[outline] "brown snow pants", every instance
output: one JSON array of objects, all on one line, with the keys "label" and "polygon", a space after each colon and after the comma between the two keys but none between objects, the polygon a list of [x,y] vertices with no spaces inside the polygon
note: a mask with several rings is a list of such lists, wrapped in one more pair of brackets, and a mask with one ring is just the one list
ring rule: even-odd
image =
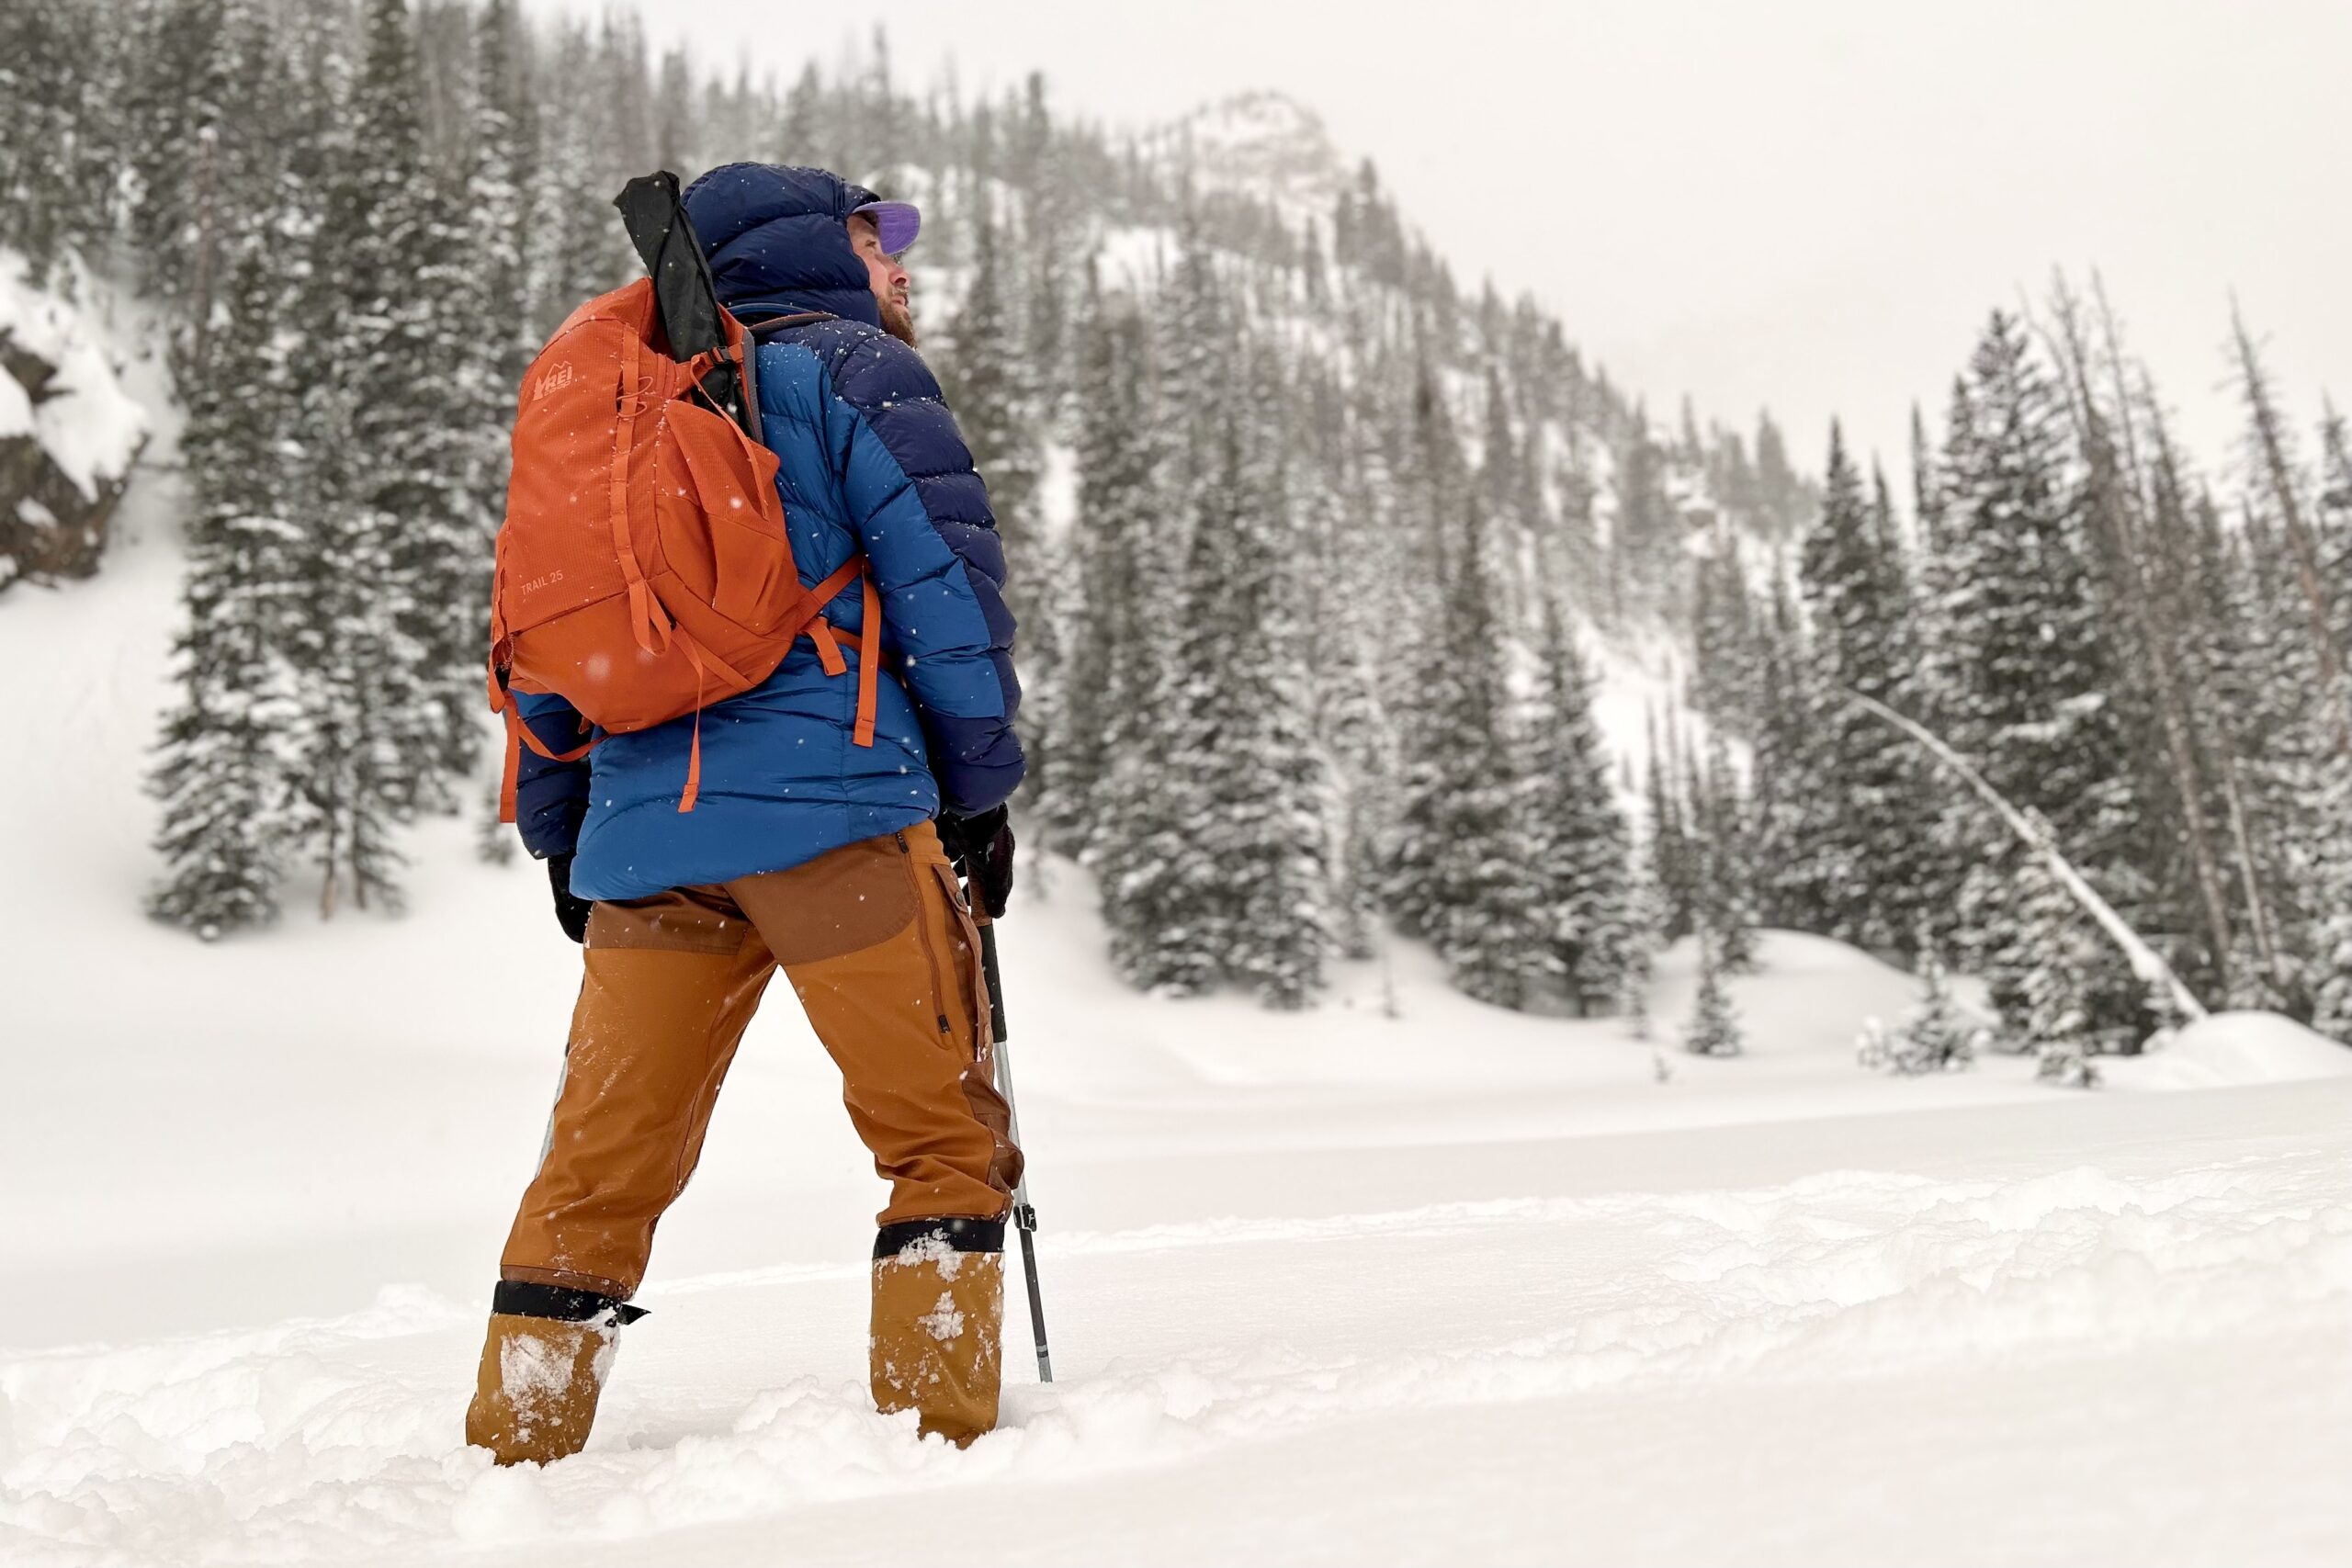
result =
[{"label": "brown snow pants", "polygon": [[1022,1157],[1008,1139],[1009,1111],[995,1088],[978,929],[931,823],[843,847],[788,870],[593,908],[585,950],[585,972],[545,1152],[502,1254],[502,1278],[628,1299],[643,1280],[657,1222],[692,1176],[722,1080],[763,988],[781,965],[843,1077],[846,1109],[892,1193],[877,1223],[950,1217],[999,1218],[1006,1213]]}]

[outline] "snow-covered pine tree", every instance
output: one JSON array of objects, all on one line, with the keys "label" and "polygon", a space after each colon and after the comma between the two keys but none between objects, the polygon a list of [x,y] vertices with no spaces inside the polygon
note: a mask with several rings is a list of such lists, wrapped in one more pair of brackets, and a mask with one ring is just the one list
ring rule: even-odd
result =
[{"label": "snow-covered pine tree", "polygon": [[69,254],[94,251],[110,227],[112,210],[102,194],[113,188],[103,127],[111,118],[91,62],[103,58],[103,17],[84,0],[13,0],[0,10],[0,243],[18,251],[44,276]]},{"label": "snow-covered pine tree", "polygon": [[1531,925],[1529,889],[1521,870],[1506,668],[1505,627],[1499,623],[1493,520],[1464,485],[1447,486],[1439,476],[1459,469],[1458,450],[1434,384],[1426,381],[1416,406],[1426,504],[1450,535],[1439,617],[1421,640],[1418,695],[1424,707],[1400,794],[1397,911],[1408,932],[1429,936],[1459,989],[1506,1008],[1526,1005]]},{"label": "snow-covered pine tree", "polygon": [[1820,515],[1804,538],[1799,571],[1809,616],[1811,660],[1828,689],[1813,732],[1816,756],[1834,807],[1813,826],[1811,852],[1826,864],[1825,925],[1812,929],[1866,948],[1885,952],[1903,949],[1914,931],[1927,886],[1924,858],[1932,821],[1914,746],[1905,737],[1842,696],[1848,691],[1895,706],[1916,661],[1909,587],[1883,477],[1868,501],[1838,425],[1833,423]]},{"label": "snow-covered pine tree", "polygon": [[1663,919],[1661,902],[1654,881],[1642,870],[1637,858],[1634,864],[1627,889],[1627,947],[1617,1007],[1626,1022],[1627,1032],[1638,1040],[1650,1038],[1650,991],[1653,984]]},{"label": "snow-covered pine tree", "polygon": [[1534,681],[1524,721],[1526,761],[1522,773],[1525,863],[1533,888],[1533,911],[1543,981],[1560,990],[1581,1015],[1611,1010],[1623,997],[1637,939],[1630,902],[1631,852],[1627,830],[1611,785],[1606,753],[1591,714],[1589,683],[1558,592],[1543,592]]},{"label": "snow-covered pine tree", "polygon": [[1723,984],[1723,966],[1711,936],[1702,931],[1699,940],[1699,982],[1692,1016],[1683,1032],[1684,1049],[1696,1055],[1727,1056],[1743,1054],[1744,1039],[1737,1014]]},{"label": "snow-covered pine tree", "polygon": [[[508,434],[522,376],[540,342],[532,312],[528,251],[536,175],[536,117],[524,70],[522,28],[512,0],[491,0],[471,20],[462,228],[467,237],[455,294],[440,303],[456,317],[462,357],[450,368],[450,420],[454,432],[469,438],[464,487],[490,525],[503,514],[507,480]],[[499,864],[512,856],[515,836],[499,823],[499,791],[494,784],[479,797],[477,849],[482,859]],[[475,593],[458,602],[487,611],[487,580]],[[461,621],[450,630],[460,640],[465,633]]]},{"label": "snow-covered pine tree", "polygon": [[2331,589],[2322,575],[2325,564],[2310,524],[2306,477],[2294,446],[2292,429],[2278,409],[2256,345],[2233,302],[2232,321],[2233,348],[2248,421],[2247,440],[2253,480],[2250,504],[2262,506],[2286,547],[2304,613],[2301,630],[2311,648],[2319,680],[2317,691],[2328,740],[2337,751],[2352,757],[2352,685],[2347,685],[2345,651],[2335,634]]},{"label": "snow-covered pine tree", "polygon": [[2206,775],[2207,810],[2219,830],[2229,905],[2230,946],[2213,956],[2219,993],[2235,1006],[2256,1006],[2276,998],[2284,968],[2276,936],[2275,902],[2252,808],[2246,727],[2263,722],[2248,706],[2257,701],[2262,682],[2249,679],[2245,637],[2256,629],[2245,616],[2251,592],[2241,556],[2228,548],[2208,507],[2200,504],[2153,389],[2143,386],[2138,412],[2149,446],[2147,557],[2154,617],[2176,636],[2193,750]]},{"label": "snow-covered pine tree", "polygon": [[1199,560],[1195,536],[1204,519],[1235,501],[1209,493],[1216,446],[1216,413],[1233,396],[1230,369],[1220,352],[1227,340],[1200,330],[1199,321],[1216,319],[1224,295],[1197,232],[1186,236],[1172,281],[1159,296],[1152,334],[1154,379],[1149,412],[1148,491],[1132,536],[1133,614],[1111,744],[1096,859],[1114,963],[1130,981],[1147,989],[1198,990],[1217,973],[1216,907],[1198,885],[1214,871],[1200,863],[1205,784],[1195,753],[1202,712],[1194,701],[1196,678],[1217,653],[1192,634],[1190,585],[1214,575],[1213,562]]},{"label": "snow-covered pine tree", "polygon": [[2061,279],[2054,295],[2055,328],[2049,335],[2066,395],[2080,461],[2081,503],[2090,522],[2098,597],[2118,649],[2118,694],[2123,734],[2132,751],[2142,829],[2131,866],[2146,894],[2123,912],[2137,929],[2181,933],[2166,942],[2173,964],[2203,989],[2221,983],[2222,959],[2235,945],[2206,769],[2197,749],[2197,694],[2184,679],[2183,644],[2193,629],[2177,615],[2178,596],[2165,581],[2140,436],[2141,415],[2130,389],[2117,327],[2100,291],[2096,320],[2084,299]]},{"label": "snow-covered pine tree", "polygon": [[1466,473],[1450,412],[1427,366],[1416,364],[1407,414],[1408,438],[1399,445],[1394,486],[1398,533],[1410,543],[1405,562],[1410,584],[1429,588],[1405,601],[1413,624],[1423,630],[1397,656],[1410,670],[1415,699],[1401,713],[1403,761],[1397,782],[1397,818],[1386,854],[1387,906],[1400,932],[1435,942],[1453,892],[1443,881],[1453,801],[1467,777],[1462,750],[1479,757],[1492,737],[1491,725],[1473,736],[1474,724],[1462,714],[1469,676],[1460,657],[1459,634],[1444,626],[1453,561],[1446,547],[1461,531],[1456,518],[1465,510]]},{"label": "snow-covered pine tree", "polygon": [[1688,788],[1693,809],[1695,856],[1694,909],[1697,927],[1711,936],[1718,962],[1729,972],[1748,973],[1758,966],[1755,841],[1739,778],[1730,760],[1728,745],[1720,730],[1709,730],[1702,770],[1696,761],[1697,744],[1685,742],[1692,769]]},{"label": "snow-covered pine tree", "polygon": [[2028,857],[2018,870],[2016,905],[2019,933],[2017,948],[2022,967],[2017,982],[2024,998],[2020,1041],[2037,1058],[2037,1078],[2064,1087],[2093,1088],[2101,1080],[2093,1058],[2105,1047],[2094,1022],[2095,984],[2101,939],[2090,930],[2080,908],[2037,858]]},{"label": "snow-covered pine tree", "polygon": [[[1321,990],[1331,933],[1329,801],[1324,759],[1314,737],[1305,631],[1290,609],[1305,600],[1302,550],[1290,454],[1295,435],[1282,373],[1267,345],[1256,344],[1241,370],[1244,398],[1226,424],[1216,491],[1237,497],[1229,536],[1217,545],[1216,582],[1197,585],[1193,624],[1222,655],[1209,668],[1208,711],[1216,716],[1204,750],[1216,784],[1214,818],[1201,846],[1231,901],[1221,967],[1227,977],[1250,986],[1267,1005],[1286,1010],[1304,1006]],[[1213,554],[1195,543],[1195,560]]]},{"label": "snow-covered pine tree", "polygon": [[552,48],[541,51],[540,63],[552,85],[535,88],[533,97],[551,107],[539,122],[538,175],[530,197],[526,257],[530,277],[530,340],[536,348],[580,303],[621,286],[642,273],[611,202],[628,176],[648,171],[641,160],[617,164],[601,151],[601,140],[554,109],[577,98],[582,83],[594,80],[603,70],[594,43],[578,24],[565,23],[557,29]]},{"label": "snow-covered pine tree", "polygon": [[1679,581],[1684,544],[1680,520],[1666,488],[1667,458],[1647,428],[1645,416],[1637,411],[1631,429],[1619,450],[1613,473],[1616,510],[1611,535],[1610,559],[1616,612],[1620,617],[1662,606]]},{"label": "snow-covered pine tree", "polygon": [[1831,917],[1832,892],[1838,871],[1836,838],[1828,824],[1838,798],[1821,740],[1828,699],[1812,660],[1793,597],[1785,580],[1774,577],[1768,615],[1762,620],[1758,715],[1752,728],[1750,798],[1758,919],[1770,926],[1806,931],[1825,930]]},{"label": "snow-covered pine tree", "polygon": [[177,358],[191,355],[209,315],[220,265],[224,212],[250,197],[258,170],[223,168],[233,150],[234,98],[240,85],[236,51],[246,39],[232,39],[243,17],[232,16],[232,0],[160,0],[146,10],[136,68],[128,82],[127,118],[138,127],[127,148],[130,168],[129,240],[136,253],[151,260],[151,291],[176,308],[167,320]]},{"label": "snow-covered pine tree", "polygon": [[1077,217],[1075,195],[1047,101],[1046,82],[1042,73],[1031,72],[1023,85],[1020,112],[1012,119],[1006,168],[1010,182],[1021,193],[1023,220],[1018,254],[1023,264],[1018,270],[1026,304],[1021,315],[1026,332],[1022,350],[1033,392],[1033,418],[1043,426],[1057,422],[1069,397],[1070,305],[1073,295],[1066,259]]},{"label": "snow-covered pine tree", "polygon": [[2314,534],[2322,562],[2323,583],[2328,591],[2331,623],[2340,646],[2352,646],[2352,423],[2324,396],[2319,434],[2321,453],[2314,498]]},{"label": "snow-covered pine tree", "polygon": [[825,113],[825,89],[820,70],[813,59],[806,62],[784,98],[773,144],[761,150],[759,155],[795,165],[833,167],[837,162],[826,139],[828,117]]},{"label": "snow-covered pine tree", "polygon": [[1746,579],[1736,537],[1728,524],[1719,520],[1704,550],[1692,560],[1692,660],[1689,700],[1712,726],[1751,742],[1763,712],[1762,639],[1758,634],[1756,607]]},{"label": "snow-covered pine tree", "polygon": [[[302,387],[300,476],[307,526],[300,588],[311,611],[293,634],[304,702],[291,738],[309,808],[305,844],[322,873],[321,909],[332,914],[345,886],[358,904],[396,901],[399,859],[390,830],[421,806],[447,803],[447,767],[470,731],[475,703],[466,704],[463,735],[454,739],[447,696],[455,681],[432,666],[446,605],[423,603],[428,541],[401,533],[411,524],[440,539],[449,521],[441,504],[451,477],[419,469],[420,445],[446,453],[447,429],[419,428],[433,416],[430,357],[437,347],[428,312],[413,298],[431,247],[442,237],[427,218],[414,46],[405,0],[368,0],[361,64],[320,148],[322,220],[311,233],[301,319],[327,323],[318,373]],[[328,78],[330,93],[343,70],[337,59]]]},{"label": "snow-covered pine tree", "polygon": [[[2324,789],[2308,808],[2321,828],[2313,839],[2309,876],[2315,915],[2304,942],[2307,984],[2312,998],[2312,1026],[2318,1032],[2352,1045],[2352,769],[2329,768]],[[2314,508],[2314,541],[2324,561],[2336,634],[2342,646],[2352,646],[2352,588],[2345,581],[2352,570],[2352,443],[2344,418],[2328,403],[2321,428],[2321,467]]]},{"label": "snow-covered pine tree", "polygon": [[1686,818],[1686,807],[1676,753],[1661,746],[1659,720],[1654,709],[1647,716],[1647,746],[1644,784],[1647,813],[1645,878],[1657,904],[1658,940],[1672,942],[1693,930],[1696,922],[1698,855]]},{"label": "snow-covered pine tree", "polygon": [[1164,523],[1150,511],[1154,475],[1148,421],[1147,326],[1132,297],[1103,293],[1091,272],[1084,312],[1079,331],[1075,433],[1076,504],[1063,570],[1069,588],[1047,740],[1054,765],[1033,804],[1050,841],[1064,843],[1082,856],[1096,845],[1103,828],[1104,789],[1111,764],[1140,696],[1134,659],[1137,631],[1136,599],[1147,588],[1137,575],[1146,534]]},{"label": "snow-covered pine tree", "polygon": [[[2087,523],[2071,476],[2058,391],[2015,318],[1996,310],[1973,355],[1947,441],[1944,524],[1951,558],[1939,621],[1956,647],[1946,739],[1978,763],[2002,795],[2047,818],[2069,855],[2113,896],[2125,896],[2137,809],[2112,682],[2112,649],[2092,590]],[[2141,995],[2117,955],[2108,954],[2093,999],[2095,1028],[2128,1030],[2138,1015]],[[1951,833],[1982,863],[2006,852],[1973,802],[1949,807],[1966,818]],[[2023,1027],[2020,998],[1996,996],[2013,1027]],[[1978,919],[1978,937],[2007,934]]]},{"label": "snow-covered pine tree", "polygon": [[1959,1010],[1942,959],[1923,935],[1920,941],[1917,972],[1921,988],[1919,1000],[1907,1010],[1897,1032],[1890,1037],[1887,1068],[1910,1075],[1964,1070],[1973,1063],[1977,1031],[1971,1027]]},{"label": "snow-covered pine tree", "polygon": [[1755,447],[1758,520],[1768,536],[1785,538],[1800,525],[1809,510],[1810,500],[1804,481],[1798,476],[1789,457],[1786,439],[1768,411],[1759,411]]},{"label": "snow-covered pine tree", "polygon": [[193,385],[181,445],[189,494],[184,625],[174,642],[179,700],[166,715],[150,787],[163,806],[156,844],[165,873],[149,900],[152,913],[208,939],[274,918],[285,854],[295,834],[284,736],[299,703],[298,674],[288,659],[301,531],[287,515],[273,474],[287,392],[280,323],[287,293],[275,276],[264,232],[244,245],[226,287],[209,376]]},{"label": "snow-covered pine tree", "polygon": [[[1295,478],[1312,561],[1306,594],[1316,636],[1309,649],[1317,737],[1329,763],[1334,938],[1342,954],[1360,959],[1373,956],[1380,916],[1380,852],[1395,818],[1397,763],[1392,722],[1382,689],[1382,664],[1394,654],[1381,636],[1394,585],[1395,544],[1385,526],[1390,499],[1384,482],[1385,455],[1374,421],[1360,408],[1339,407],[1338,426],[1325,468],[1311,467]],[[1326,385],[1323,395],[1336,399],[1340,389]]]},{"label": "snow-covered pine tree", "polygon": [[414,32],[404,0],[370,0],[370,51],[356,98],[363,159],[357,182],[369,209],[351,255],[354,434],[358,444],[356,501],[385,532],[387,558],[401,605],[394,647],[414,660],[389,683],[413,694],[413,711],[384,716],[402,739],[408,776],[396,784],[403,809],[447,809],[457,803],[456,782],[470,771],[481,750],[480,657],[487,626],[492,540],[503,505],[502,425],[512,419],[513,399],[503,379],[514,347],[492,324],[504,306],[489,296],[476,247],[480,231],[466,205],[467,172],[431,163],[413,107],[396,105],[397,94],[418,96]]},{"label": "snow-covered pine tree", "polygon": [[951,351],[943,359],[941,379],[959,428],[988,486],[990,505],[1012,570],[1024,573],[1031,563],[1024,558],[1042,533],[1035,510],[1041,460],[1038,428],[1038,395],[1019,308],[1017,259],[1006,254],[1002,222],[984,197],[971,209],[973,260],[970,281],[950,332]]},{"label": "snow-covered pine tree", "polygon": [[[580,80],[592,81],[594,113],[582,115],[570,130],[549,128],[559,141],[565,135],[584,136],[592,143],[603,198],[607,202],[628,177],[652,168],[657,153],[652,101],[653,88],[641,18],[635,11],[607,10],[603,13],[594,45],[590,75]],[[618,231],[607,210],[607,234]]]},{"label": "snow-covered pine tree", "polygon": [[699,138],[699,120],[695,103],[699,92],[685,49],[673,45],[663,51],[652,93],[651,118],[655,165],[675,172],[701,165],[695,150]]},{"label": "snow-covered pine tree", "polygon": [[2308,818],[2311,805],[2326,798],[2335,753],[2324,706],[2309,697],[2320,685],[2316,650],[2305,631],[2308,610],[2273,517],[2265,507],[2247,506],[2236,531],[2229,530],[2209,496],[2199,501],[2199,584],[2210,602],[2199,651],[2210,671],[2213,695],[2211,732],[2225,795],[2251,949],[2230,966],[2233,1003],[2297,1011],[2310,1004],[2304,959],[2310,942],[2313,832],[2324,840],[2329,827]]},{"label": "snow-covered pine tree", "polygon": [[1909,438],[1913,512],[1917,531],[1915,546],[1923,560],[1936,558],[1942,549],[1941,512],[1941,479],[1920,405],[1915,400],[1910,410]]},{"label": "snow-covered pine tree", "polygon": [[2339,1042],[2352,1046],[2352,790],[2338,772],[2323,798],[2313,803],[2314,815],[2336,826],[2324,840],[2311,874],[2321,912],[2312,922],[2306,942],[2305,972],[2312,1000],[2312,1028]]},{"label": "snow-covered pine tree", "polygon": [[513,0],[489,0],[474,20],[466,199],[477,333],[483,347],[481,385],[471,389],[486,400],[484,442],[492,448],[484,475],[493,511],[503,506],[505,454],[504,427],[511,422],[516,388],[542,339],[532,315],[528,254],[533,191],[540,173],[535,144],[538,117],[527,84],[522,27]]}]

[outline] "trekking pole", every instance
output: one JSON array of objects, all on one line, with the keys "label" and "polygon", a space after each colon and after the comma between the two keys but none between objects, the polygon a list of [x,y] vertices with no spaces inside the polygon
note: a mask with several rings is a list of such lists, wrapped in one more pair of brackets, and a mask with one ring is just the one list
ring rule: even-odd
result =
[{"label": "trekking pole", "polygon": [[[1006,1041],[1007,1033],[1000,965],[993,925],[975,899],[990,1014],[997,1086],[1007,1104],[1009,1118],[1008,1134],[1015,1147],[1023,1147]],[[1029,1201],[1025,1160],[1022,1178],[1014,1188],[1012,1215],[1019,1235],[1025,1276],[1030,1318],[1041,1382],[1052,1383],[1053,1377],[1043,1311],[1034,1240],[1037,1222],[1035,1212]]]}]

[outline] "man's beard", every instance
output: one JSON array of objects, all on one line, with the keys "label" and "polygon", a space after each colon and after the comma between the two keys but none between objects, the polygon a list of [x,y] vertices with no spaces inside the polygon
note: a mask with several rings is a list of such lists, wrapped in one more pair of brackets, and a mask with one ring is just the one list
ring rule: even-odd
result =
[{"label": "man's beard", "polygon": [[910,307],[884,298],[877,301],[881,325],[891,335],[911,348],[919,347],[915,323]]}]

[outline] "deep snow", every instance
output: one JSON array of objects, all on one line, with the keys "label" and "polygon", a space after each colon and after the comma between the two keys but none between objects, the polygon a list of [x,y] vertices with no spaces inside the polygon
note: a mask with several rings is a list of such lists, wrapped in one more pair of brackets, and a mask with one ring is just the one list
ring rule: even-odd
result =
[{"label": "deep snow", "polygon": [[2352,1055],[2271,1018],[2216,1017],[2086,1095],[2038,1089],[2016,1058],[1928,1080],[1876,1077],[1852,1061],[1860,1020],[1902,1012],[1908,978],[1830,942],[1773,934],[1763,974],[1734,982],[1751,1052],[1720,1062],[1674,1049],[1692,986],[1687,950],[1661,965],[1655,1046],[1611,1023],[1521,1019],[1453,997],[1417,948],[1344,970],[1330,1004],[1287,1019],[1226,997],[1184,1003],[1134,998],[1109,975],[1081,873],[1035,865],[1001,932],[1059,1383],[1035,1385],[1013,1306],[1006,1429],[958,1454],[868,1410],[863,1393],[864,1262],[880,1189],[845,1124],[829,1066],[780,991],[745,1043],[695,1185],[671,1218],[589,1450],[548,1471],[495,1472],[458,1436],[500,1238],[537,1150],[577,971],[534,865],[473,862],[467,823],[421,827],[407,915],[313,919],[298,886],[280,930],[208,947],[140,919],[153,817],[135,781],[161,701],[177,576],[167,469],[141,479],[101,579],[0,607],[0,671],[16,744],[0,772],[0,1562],[810,1563],[816,1562],[2342,1562],[2352,1558]]}]

